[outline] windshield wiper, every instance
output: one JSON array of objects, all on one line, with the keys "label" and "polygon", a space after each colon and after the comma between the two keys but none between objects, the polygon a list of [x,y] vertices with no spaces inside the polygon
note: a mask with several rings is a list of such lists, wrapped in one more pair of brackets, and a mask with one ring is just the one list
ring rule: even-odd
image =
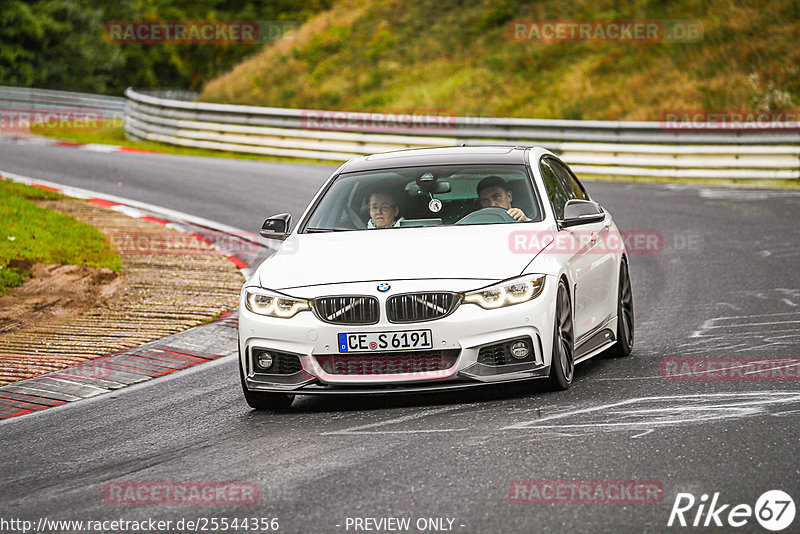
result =
[{"label": "windshield wiper", "polygon": [[305,233],[322,233],[329,232],[350,231],[354,229],[349,228],[336,227],[332,228],[327,228],[309,227],[311,228],[306,228]]}]

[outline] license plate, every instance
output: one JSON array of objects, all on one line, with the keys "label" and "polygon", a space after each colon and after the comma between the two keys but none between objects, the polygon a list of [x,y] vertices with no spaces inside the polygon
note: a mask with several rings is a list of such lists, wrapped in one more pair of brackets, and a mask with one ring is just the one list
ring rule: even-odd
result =
[{"label": "license plate", "polygon": [[410,330],[408,331],[382,332],[368,333],[338,333],[338,347],[340,353],[407,350],[415,350],[432,349],[432,339],[431,330]]}]

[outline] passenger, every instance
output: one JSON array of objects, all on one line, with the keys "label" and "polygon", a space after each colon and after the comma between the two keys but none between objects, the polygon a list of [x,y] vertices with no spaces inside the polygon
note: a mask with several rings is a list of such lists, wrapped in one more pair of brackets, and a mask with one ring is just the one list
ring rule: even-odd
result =
[{"label": "passenger", "polygon": [[399,203],[393,194],[385,191],[376,191],[370,195],[368,207],[369,206],[370,219],[367,224],[367,228],[381,228],[398,227],[403,218],[399,217],[400,211]]},{"label": "passenger", "polygon": [[515,219],[518,222],[526,222],[532,220],[526,216],[522,210],[511,206],[513,199],[512,193],[505,180],[501,177],[492,175],[484,178],[478,183],[477,192],[480,202],[482,208],[491,207],[498,207],[507,210],[508,215]]}]

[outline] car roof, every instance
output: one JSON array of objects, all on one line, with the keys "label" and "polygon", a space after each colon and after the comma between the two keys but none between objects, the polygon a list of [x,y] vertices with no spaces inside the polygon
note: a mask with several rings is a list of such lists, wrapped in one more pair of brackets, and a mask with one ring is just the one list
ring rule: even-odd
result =
[{"label": "car roof", "polygon": [[525,164],[525,151],[530,147],[508,146],[464,146],[462,147],[447,147],[412,149],[387,152],[358,157],[349,161],[340,168],[340,172],[351,172],[401,167],[407,167],[431,165],[468,164]]}]

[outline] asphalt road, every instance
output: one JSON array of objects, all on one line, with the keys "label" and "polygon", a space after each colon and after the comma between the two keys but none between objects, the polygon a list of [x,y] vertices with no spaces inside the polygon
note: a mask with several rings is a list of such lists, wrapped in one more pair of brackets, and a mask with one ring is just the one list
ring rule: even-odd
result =
[{"label": "asphalt road", "polygon": [[251,160],[135,153],[103,153],[64,147],[9,142],[0,138],[0,170],[140,201],[185,212],[253,232],[259,229],[265,218],[278,213],[289,212],[297,220],[307,205],[310,197],[337,167],[281,163],[266,163]]},{"label": "asphalt road", "polygon": [[[693,531],[667,524],[677,493],[719,495],[719,504],[754,504],[764,491],[780,488],[800,503],[800,384],[799,380],[673,381],[661,377],[662,359],[677,357],[719,358],[738,357],[779,358],[800,357],[800,191],[592,182],[587,189],[612,213],[622,230],[661,231],[665,246],[659,253],[630,255],[637,324],[635,353],[626,359],[594,359],[578,366],[572,390],[553,394],[534,383],[427,396],[352,398],[300,397],[287,413],[257,413],[246,408],[241,393],[234,359],[227,358],[110,394],[0,423],[0,518],[97,520],[262,517],[279,519],[280,532],[354,532],[352,518],[410,517],[413,533],[419,518],[449,518],[454,532],[632,532]],[[324,167],[140,154],[107,154],[0,142],[0,169],[173,208],[252,231],[266,215],[285,210],[298,215],[331,168]],[[104,498],[105,485],[122,481],[243,481],[258,485],[256,505],[161,506],[108,504]],[[663,500],[654,504],[538,504],[511,502],[508,491],[513,481],[655,481],[663,486]],[[766,532],[751,516],[744,528],[697,528],[702,531]],[[800,531],[800,517],[784,532]],[[697,505],[685,514],[693,522]]]}]

